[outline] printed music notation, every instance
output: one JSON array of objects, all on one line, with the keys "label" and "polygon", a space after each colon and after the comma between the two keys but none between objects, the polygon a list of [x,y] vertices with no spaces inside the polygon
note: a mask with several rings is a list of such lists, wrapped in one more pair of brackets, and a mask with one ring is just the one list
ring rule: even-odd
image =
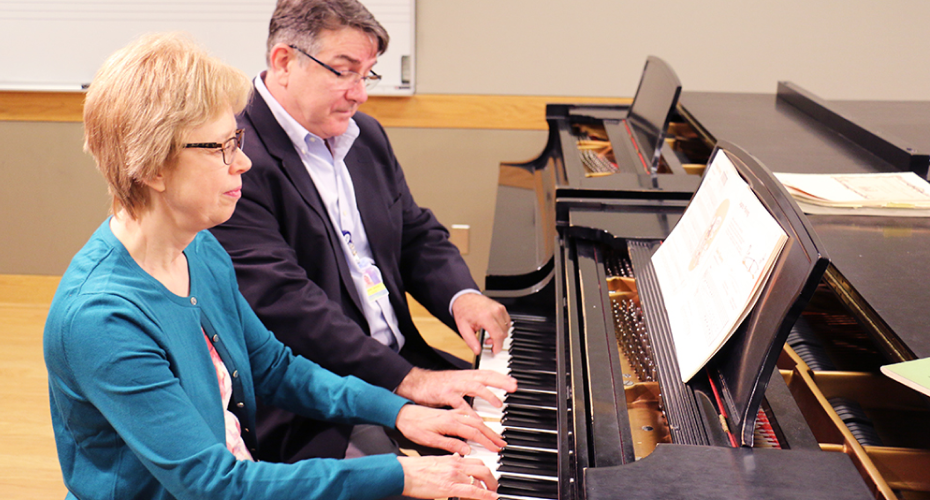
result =
[{"label": "printed music notation", "polygon": [[703,181],[682,218],[653,256],[652,260],[666,306],[682,378],[686,382],[700,370],[730,337],[755,304],[777,258],[787,239],[786,234],[740,176],[724,151],[719,150],[709,165]]}]

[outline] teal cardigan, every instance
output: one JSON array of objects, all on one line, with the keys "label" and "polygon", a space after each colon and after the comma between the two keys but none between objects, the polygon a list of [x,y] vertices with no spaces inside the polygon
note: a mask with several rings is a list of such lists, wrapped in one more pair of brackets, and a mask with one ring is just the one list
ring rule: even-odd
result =
[{"label": "teal cardigan", "polygon": [[232,408],[240,418],[246,443],[254,449],[255,399],[316,419],[352,423],[369,423],[392,427],[405,399],[351,377],[341,378],[290,352],[260,322],[239,292],[230,258],[209,232],[201,232],[184,251],[189,265],[190,297],[178,297],[141,269],[111,232],[107,219],[73,259],[56,292],[45,327],[44,352],[49,378],[51,414],[60,463],[70,499],[306,499],[374,499],[403,492],[403,471],[395,456],[385,455],[345,460],[314,459],[292,464],[239,461],[226,449],[224,417],[215,370],[201,328],[212,340],[234,380]]}]

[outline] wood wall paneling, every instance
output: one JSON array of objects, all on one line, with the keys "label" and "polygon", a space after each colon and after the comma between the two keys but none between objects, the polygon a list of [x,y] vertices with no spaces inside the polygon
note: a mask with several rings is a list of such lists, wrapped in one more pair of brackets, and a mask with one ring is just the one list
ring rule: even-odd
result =
[{"label": "wood wall paneling", "polygon": [[[377,118],[386,127],[523,130],[546,130],[545,115],[545,104],[550,103],[630,103],[630,98],[543,96],[467,95],[452,95],[432,94],[407,97],[372,96],[360,109]],[[37,121],[80,122],[82,118],[83,92],[0,92],[0,121]]]}]

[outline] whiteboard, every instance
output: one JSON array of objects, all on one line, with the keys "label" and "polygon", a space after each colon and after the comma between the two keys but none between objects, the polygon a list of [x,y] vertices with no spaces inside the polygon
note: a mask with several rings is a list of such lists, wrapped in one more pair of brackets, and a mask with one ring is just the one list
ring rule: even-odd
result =
[{"label": "whiteboard", "polygon": [[[70,91],[79,90],[91,81],[96,71],[109,55],[145,33],[160,31],[183,31],[189,33],[212,54],[253,76],[265,69],[265,47],[269,22],[276,0],[26,0],[16,1],[0,0],[0,90]],[[374,70],[383,76],[382,82],[369,93],[375,95],[411,95],[415,87],[415,0],[361,0],[387,30],[391,38],[388,51],[380,57]]]}]

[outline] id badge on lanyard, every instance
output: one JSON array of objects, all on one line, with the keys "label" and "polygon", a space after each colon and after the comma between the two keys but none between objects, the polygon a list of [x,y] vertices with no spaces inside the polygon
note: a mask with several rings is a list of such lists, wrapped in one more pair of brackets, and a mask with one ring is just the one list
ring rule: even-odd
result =
[{"label": "id badge on lanyard", "polygon": [[373,303],[384,297],[388,296],[389,292],[384,284],[382,276],[379,270],[370,259],[361,259],[358,255],[351,238],[351,234],[347,231],[343,231],[343,236],[348,246],[361,273],[364,282],[367,299]]}]

